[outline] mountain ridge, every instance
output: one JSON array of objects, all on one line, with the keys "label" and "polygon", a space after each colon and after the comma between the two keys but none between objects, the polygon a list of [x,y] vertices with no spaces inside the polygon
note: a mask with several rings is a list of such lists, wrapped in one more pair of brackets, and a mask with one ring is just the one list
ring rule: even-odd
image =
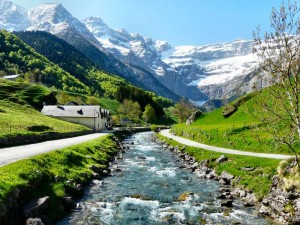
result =
[{"label": "mountain ridge", "polygon": [[[177,99],[181,96],[197,101],[203,102],[210,99],[216,98],[232,98],[229,93],[238,92],[234,89],[240,88],[241,84],[247,85],[243,80],[253,72],[258,66],[258,61],[252,53],[252,49],[253,41],[238,40],[228,43],[221,43],[199,46],[172,46],[166,41],[154,40],[137,33],[130,33],[123,29],[115,29],[111,28],[99,17],[89,17],[81,21],[72,16],[61,4],[44,4],[27,10],[13,4],[6,0],[2,0],[5,4],[0,5],[0,11],[6,11],[6,16],[0,17],[0,27],[6,20],[8,30],[40,30],[50,32],[65,40],[70,44],[74,46],[94,62],[108,72],[120,76],[145,89],[173,99]],[[28,19],[24,24],[17,26],[13,26],[14,20],[9,15],[13,14],[14,10],[23,18],[26,11]],[[219,91],[219,94],[213,94]]]}]

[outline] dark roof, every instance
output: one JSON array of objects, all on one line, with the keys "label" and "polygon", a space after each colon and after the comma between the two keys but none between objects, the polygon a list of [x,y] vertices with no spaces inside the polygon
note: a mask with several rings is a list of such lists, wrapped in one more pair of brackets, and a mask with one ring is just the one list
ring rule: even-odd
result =
[{"label": "dark roof", "polygon": [[65,106],[71,106],[78,105],[76,106],[80,105],[76,102],[74,101],[70,101],[66,103]]},{"label": "dark roof", "polygon": [[50,106],[44,106],[41,112],[45,115],[49,116],[60,117],[72,117],[91,118],[100,117],[102,112],[102,114],[109,114],[109,111],[101,108],[100,106],[88,106],[84,105],[78,106],[73,105],[69,106],[66,105],[62,106],[58,105],[52,106],[54,105]]}]

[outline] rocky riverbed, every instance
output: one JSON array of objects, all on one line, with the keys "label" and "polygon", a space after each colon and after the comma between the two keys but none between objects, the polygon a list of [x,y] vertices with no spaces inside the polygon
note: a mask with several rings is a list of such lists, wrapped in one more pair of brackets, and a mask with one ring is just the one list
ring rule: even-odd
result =
[{"label": "rocky riverbed", "polygon": [[[234,177],[225,171],[218,177],[215,172],[207,166],[205,161],[198,163],[192,158],[184,154],[180,154],[180,149],[155,142],[151,132],[147,132],[133,135],[123,143],[123,152],[110,166],[109,171],[112,175],[102,180],[94,180],[86,191],[83,199],[77,203],[77,208],[71,215],[59,223],[60,225],[71,224],[107,224],[111,225],[118,224],[151,224],[155,225],[164,224],[270,224],[268,221],[258,215],[258,209],[254,206],[255,198],[253,194],[242,190],[233,190],[229,184]],[[248,201],[242,201],[234,196],[243,196]],[[220,162],[226,160],[226,157],[221,157]]]}]

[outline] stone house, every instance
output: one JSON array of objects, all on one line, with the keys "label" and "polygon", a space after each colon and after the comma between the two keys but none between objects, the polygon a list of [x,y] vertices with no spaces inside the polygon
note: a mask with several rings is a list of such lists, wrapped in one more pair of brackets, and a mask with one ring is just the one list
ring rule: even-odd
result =
[{"label": "stone house", "polygon": [[111,127],[111,115],[109,111],[100,107],[101,106],[91,105],[45,105],[42,110],[41,113],[47,116],[54,117],[66,121],[83,125],[88,127],[96,131],[106,130],[109,127]]}]

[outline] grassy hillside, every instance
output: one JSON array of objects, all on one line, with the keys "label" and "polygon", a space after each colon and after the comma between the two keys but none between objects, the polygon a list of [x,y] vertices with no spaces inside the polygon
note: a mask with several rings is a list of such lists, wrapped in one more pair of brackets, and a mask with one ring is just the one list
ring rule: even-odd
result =
[{"label": "grassy hillside", "polygon": [[[82,53],[74,47],[63,40],[49,33],[40,31],[35,31],[31,32],[19,32],[13,33],[20,38],[27,44],[33,48],[39,53],[68,72],[81,81],[89,87],[92,95],[96,95],[106,97],[114,97],[119,86],[131,86],[130,83],[126,82],[125,79],[119,77],[111,74],[108,74],[101,70],[89,59]],[[47,47],[51,45],[51,48]]]},{"label": "grassy hillside", "polygon": [[39,134],[55,132],[61,133],[88,130],[86,127],[66,122],[56,119],[44,116],[37,109],[41,108],[44,102],[55,104],[56,103],[56,99],[53,93],[48,89],[40,85],[34,85],[23,83],[11,82],[0,79],[0,137]]},{"label": "grassy hillside", "polygon": [[[263,91],[256,93],[246,95],[228,105],[209,113],[204,114],[193,124],[188,126],[184,124],[175,125],[172,129],[172,131],[179,135],[204,143],[216,146],[235,149],[239,149],[247,151],[271,153],[280,153],[293,154],[285,145],[278,145],[264,123],[257,117],[262,115],[258,115],[262,111],[257,111],[258,103],[271,99],[268,93],[268,89],[264,89]],[[238,105],[238,110],[228,118],[223,117],[224,110],[228,112]]]},{"label": "grassy hillside", "polygon": [[33,82],[45,84],[50,87],[54,86],[59,89],[81,93],[87,94],[90,92],[88,87],[76,78],[68,73],[58,66],[51,62],[46,58],[38,53],[33,49],[20,40],[19,38],[12,34],[1,29],[0,34],[0,57],[1,61],[0,66],[0,75],[11,74],[25,74],[25,78]]}]

